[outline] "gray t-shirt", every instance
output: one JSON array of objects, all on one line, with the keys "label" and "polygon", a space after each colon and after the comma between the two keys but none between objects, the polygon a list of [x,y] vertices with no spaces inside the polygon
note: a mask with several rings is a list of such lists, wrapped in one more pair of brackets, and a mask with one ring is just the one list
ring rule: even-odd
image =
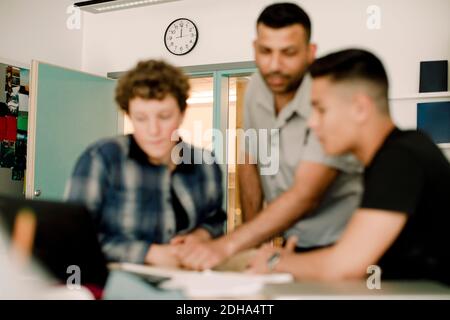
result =
[{"label": "gray t-shirt", "polygon": [[247,135],[246,145],[240,146],[257,161],[265,200],[269,203],[292,186],[294,181],[296,168],[301,161],[320,163],[339,170],[338,176],[322,197],[321,202],[317,208],[304,216],[293,226],[284,233],[286,237],[296,235],[299,240],[297,246],[305,248],[328,245],[335,242],[340,236],[351,216],[358,206],[360,202],[362,191],[362,167],[355,157],[348,155],[336,157],[327,156],[314,133],[307,127],[307,121],[312,109],[310,103],[311,77],[306,74],[293,100],[284,107],[277,116],[275,112],[273,95],[258,71],[252,77],[246,91],[244,114],[244,130],[256,130],[256,134]]}]

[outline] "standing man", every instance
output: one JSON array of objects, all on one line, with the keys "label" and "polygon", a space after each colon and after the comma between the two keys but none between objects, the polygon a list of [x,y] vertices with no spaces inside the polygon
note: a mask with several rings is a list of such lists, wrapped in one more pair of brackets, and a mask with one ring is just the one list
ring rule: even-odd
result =
[{"label": "standing man", "polygon": [[[307,14],[294,3],[278,3],[266,7],[257,19],[257,37],[254,43],[255,59],[258,69],[247,88],[244,118],[246,130],[256,130],[259,138],[259,133],[267,129],[276,133],[266,136],[269,140],[251,141],[253,145],[267,144],[271,150],[272,161],[276,161],[279,165],[274,172],[269,170],[258,152],[251,150],[246,154],[246,164],[239,166],[239,177],[241,197],[246,223],[234,232],[217,240],[203,243],[195,242],[186,243],[184,250],[179,251],[181,261],[184,266],[195,269],[204,269],[213,267],[238,252],[255,246],[284,231],[286,237],[294,235],[299,239],[296,244],[298,252],[331,245],[337,240],[355,208],[359,204],[361,189],[360,165],[352,156],[330,157],[325,155],[317,139],[307,126],[307,120],[311,111],[310,100],[311,79],[306,70],[315,58],[316,46],[310,42],[311,36],[311,23]],[[270,204],[259,215],[264,201]]]},{"label": "standing man", "polygon": [[251,265],[255,272],[267,272],[271,269],[280,272],[291,272],[298,280],[339,280],[360,279],[367,275],[368,268],[375,264],[379,265],[384,279],[421,279],[438,280],[450,285],[450,255],[449,251],[450,237],[448,231],[450,223],[450,163],[427,135],[416,131],[403,131],[396,128],[390,116],[388,98],[388,79],[381,61],[369,51],[350,49],[330,54],[316,61],[310,69],[313,79],[312,102],[314,110],[309,122],[316,133],[328,154],[336,155],[351,152],[364,164],[364,192],[361,203],[338,242],[330,247],[306,253],[296,254],[287,248],[282,250],[265,247],[258,252]]}]

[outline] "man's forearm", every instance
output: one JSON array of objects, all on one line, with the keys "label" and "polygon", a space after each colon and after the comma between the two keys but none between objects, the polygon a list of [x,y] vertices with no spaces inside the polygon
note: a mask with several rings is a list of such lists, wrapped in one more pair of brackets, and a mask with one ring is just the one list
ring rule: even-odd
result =
[{"label": "man's forearm", "polygon": [[290,189],[275,200],[270,204],[253,220],[241,226],[234,232],[226,236],[226,240],[229,244],[229,249],[232,254],[258,245],[272,237],[284,231],[294,224],[301,217],[315,206],[315,202],[311,199],[300,199],[295,189]]},{"label": "man's forearm", "polygon": [[246,163],[248,164],[239,165],[238,168],[239,190],[241,206],[243,215],[243,221],[246,222],[252,220],[262,208],[263,198],[263,194],[261,184],[257,167],[255,164],[250,164]]},{"label": "man's forearm", "polygon": [[275,267],[274,271],[279,272],[292,274],[296,280],[301,281],[309,280],[318,281],[324,281],[341,280],[343,276],[342,270],[339,265],[335,265],[334,258],[334,247],[321,249],[306,253],[298,254],[293,253],[289,254],[283,254],[279,262]]},{"label": "man's forearm", "polygon": [[282,254],[279,262],[275,267],[274,272],[291,273],[297,281],[324,281],[326,282],[356,280],[364,278],[367,268],[371,263],[366,264],[357,257],[362,253],[354,250],[350,251],[341,250],[339,243],[333,246],[326,248],[298,254],[294,253],[286,254]]},{"label": "man's forearm", "polygon": [[212,236],[208,230],[204,228],[200,227],[192,231],[191,234],[192,235],[196,237],[200,240],[205,241],[212,239]]},{"label": "man's forearm", "polygon": [[277,198],[253,220],[246,223],[224,239],[227,250],[230,254],[234,254],[238,252],[258,245],[269,238],[278,234],[286,230],[302,217],[314,209],[318,204],[322,196],[337,176],[337,171],[324,165],[310,162],[304,162],[296,169],[295,181],[291,188]]}]

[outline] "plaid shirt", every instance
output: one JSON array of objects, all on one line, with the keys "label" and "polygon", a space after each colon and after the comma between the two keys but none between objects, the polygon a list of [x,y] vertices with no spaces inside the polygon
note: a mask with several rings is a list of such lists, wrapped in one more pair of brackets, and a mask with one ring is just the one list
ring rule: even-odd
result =
[{"label": "plaid shirt", "polygon": [[[110,261],[123,261],[142,264],[151,243],[168,243],[176,234],[176,218],[171,197],[171,187],[188,217],[188,228],[180,232],[185,233],[199,227],[206,229],[214,237],[220,236],[223,232],[226,216],[222,209],[223,196],[221,170],[217,164],[196,164],[192,161],[184,161],[171,172],[164,166],[153,165],[148,161],[148,157],[135,141],[131,134],[100,141],[89,147],[81,156],[67,185],[65,198],[69,201],[83,203],[90,209],[99,229],[99,239],[106,257]],[[207,156],[213,159],[211,153],[193,147],[181,141],[176,147],[189,148],[192,160]]]}]

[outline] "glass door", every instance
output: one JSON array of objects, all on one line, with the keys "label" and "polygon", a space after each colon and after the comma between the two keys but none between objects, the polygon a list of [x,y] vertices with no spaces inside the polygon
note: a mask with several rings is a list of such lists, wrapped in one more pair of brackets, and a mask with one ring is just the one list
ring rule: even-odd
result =
[{"label": "glass door", "polygon": [[213,123],[214,97],[213,99],[214,82],[213,75],[201,75],[196,77],[192,76],[191,75],[190,82],[191,89],[185,116],[181,127],[180,134],[183,140],[197,147],[206,149],[212,151],[213,149]]}]

